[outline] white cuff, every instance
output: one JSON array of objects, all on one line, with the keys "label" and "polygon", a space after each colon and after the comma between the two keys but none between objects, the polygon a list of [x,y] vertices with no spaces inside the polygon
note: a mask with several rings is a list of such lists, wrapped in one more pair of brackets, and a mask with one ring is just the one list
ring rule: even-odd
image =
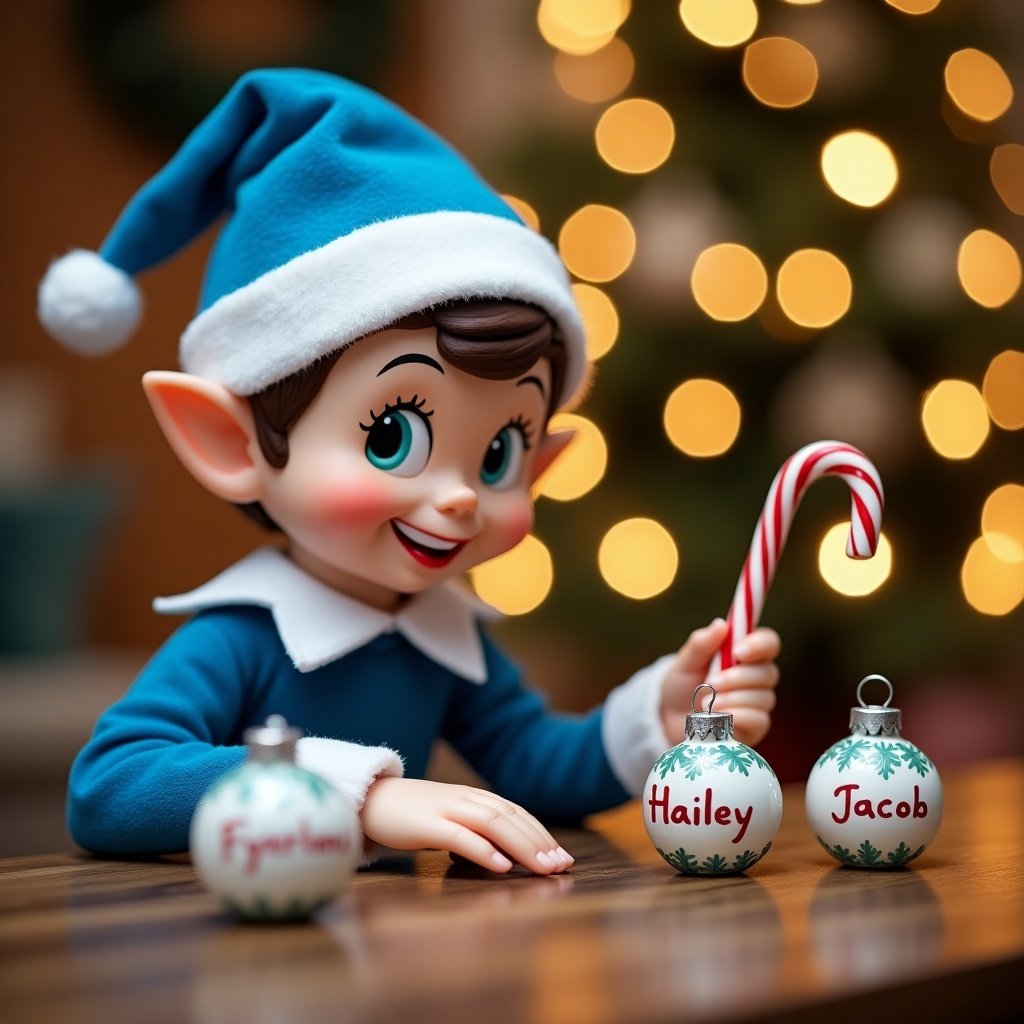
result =
[{"label": "white cuff", "polygon": [[676,654],[668,654],[635,674],[627,681],[613,690],[605,701],[602,728],[602,737],[607,757],[614,773],[625,789],[635,797],[640,796],[652,766],[672,744],[663,730],[660,713],[662,683]]},{"label": "white cuff", "polygon": [[[299,767],[319,775],[349,798],[357,814],[362,810],[367,791],[376,778],[383,775],[401,777],[405,774],[401,757],[390,748],[366,746],[350,742],[318,737],[303,737],[298,740],[296,747],[296,762]],[[360,866],[366,866],[379,856],[380,847],[364,837],[364,848]]]},{"label": "white cuff", "polygon": [[401,759],[397,753],[387,747],[370,747],[350,742],[318,737],[304,737],[298,740],[296,751],[296,762],[299,767],[321,776],[350,799],[357,813],[361,810],[370,784],[380,775],[403,777],[404,769]]}]

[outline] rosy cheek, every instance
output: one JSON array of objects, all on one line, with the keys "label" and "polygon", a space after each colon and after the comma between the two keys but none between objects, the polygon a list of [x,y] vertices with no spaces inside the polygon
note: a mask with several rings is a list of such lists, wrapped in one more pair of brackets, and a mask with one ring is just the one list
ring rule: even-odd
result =
[{"label": "rosy cheek", "polygon": [[533,525],[534,519],[533,503],[527,499],[522,499],[510,502],[508,506],[500,510],[493,520],[494,536],[496,542],[500,542],[505,550],[509,549],[519,543],[529,532]]},{"label": "rosy cheek", "polygon": [[314,494],[310,495],[312,507],[318,519],[341,525],[382,522],[391,518],[396,514],[396,497],[394,483],[388,478],[380,474],[359,474],[341,479],[333,479],[318,485]]}]

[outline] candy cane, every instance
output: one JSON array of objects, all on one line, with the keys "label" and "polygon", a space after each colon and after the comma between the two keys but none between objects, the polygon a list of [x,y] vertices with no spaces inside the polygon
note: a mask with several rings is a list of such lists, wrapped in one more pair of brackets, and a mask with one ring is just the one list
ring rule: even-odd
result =
[{"label": "candy cane", "polygon": [[751,546],[737,585],[727,621],[729,627],[723,644],[712,660],[709,676],[735,663],[734,644],[753,630],[758,622],[797,508],[808,486],[822,476],[833,475],[843,478],[852,492],[851,528],[846,547],[846,555],[857,560],[874,556],[879,539],[884,498],[878,471],[861,451],[843,442],[823,441],[808,444],[786,460],[773,481],[753,535]]}]

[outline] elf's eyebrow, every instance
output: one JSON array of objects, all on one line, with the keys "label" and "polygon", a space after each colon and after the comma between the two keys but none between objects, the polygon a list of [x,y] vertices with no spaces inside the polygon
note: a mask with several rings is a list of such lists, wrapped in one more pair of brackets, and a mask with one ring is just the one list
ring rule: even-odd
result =
[{"label": "elf's eyebrow", "polygon": [[546,398],[546,392],[543,383],[540,378],[534,375],[530,375],[517,381],[517,387],[526,384],[533,384],[537,386],[542,396]]},{"label": "elf's eyebrow", "polygon": [[417,363],[429,366],[436,370],[441,374],[445,373],[443,367],[434,359],[424,354],[416,353],[409,353],[397,357],[386,364],[377,374],[378,377],[390,370],[398,366],[411,363]]}]

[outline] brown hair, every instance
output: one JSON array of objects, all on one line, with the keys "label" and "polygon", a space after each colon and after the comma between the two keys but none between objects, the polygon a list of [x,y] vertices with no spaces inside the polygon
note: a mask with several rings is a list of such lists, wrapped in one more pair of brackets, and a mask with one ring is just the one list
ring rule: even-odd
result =
[{"label": "brown hair", "polygon": [[[547,411],[549,418],[556,408],[565,377],[565,349],[551,316],[539,308],[518,301],[454,301],[400,318],[381,330],[436,328],[438,351],[447,361],[460,370],[485,379],[506,380],[525,372],[544,356],[551,365],[551,394]],[[346,345],[250,397],[258,443],[265,459],[274,468],[282,468],[288,463],[288,433],[316,397],[330,371],[346,349]],[[259,503],[238,506],[248,515],[267,529],[280,530]]]}]

